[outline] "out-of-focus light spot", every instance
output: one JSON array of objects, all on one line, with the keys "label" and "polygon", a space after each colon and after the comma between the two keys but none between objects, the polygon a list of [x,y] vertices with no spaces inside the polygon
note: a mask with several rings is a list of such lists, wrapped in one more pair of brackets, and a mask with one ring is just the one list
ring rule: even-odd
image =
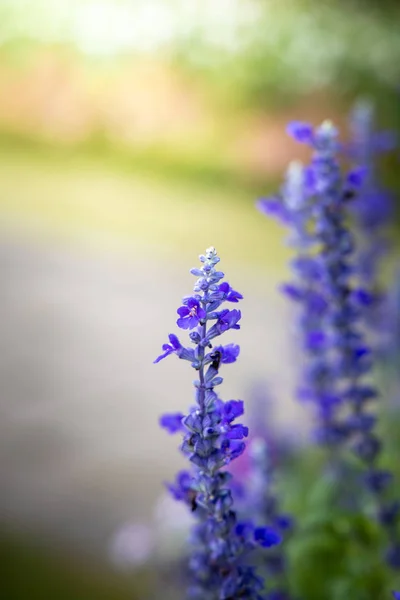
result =
[{"label": "out-of-focus light spot", "polygon": [[148,561],[151,556],[155,546],[154,533],[148,525],[136,521],[131,523],[127,523],[116,533],[111,541],[109,552],[112,562],[119,568],[124,569],[128,569],[135,566],[139,566]]}]

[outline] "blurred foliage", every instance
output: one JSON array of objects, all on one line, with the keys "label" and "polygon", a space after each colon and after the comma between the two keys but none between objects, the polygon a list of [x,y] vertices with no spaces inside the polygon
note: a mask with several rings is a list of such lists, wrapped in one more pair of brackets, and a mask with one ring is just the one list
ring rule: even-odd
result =
[{"label": "blurred foliage", "polygon": [[177,57],[180,63],[192,68],[212,83],[229,100],[246,106],[263,107],[290,105],[303,95],[310,95],[319,89],[328,89],[333,96],[349,95],[354,96],[362,90],[385,93],[388,89],[395,87],[400,79],[400,42],[397,25],[400,17],[400,6],[393,3],[392,10],[380,10],[375,4],[374,9],[361,11],[358,4],[346,2],[345,9],[341,2],[320,2],[300,0],[296,2],[256,2],[257,10],[236,27],[238,39],[234,49],[220,44],[210,36],[206,36],[201,29],[177,41]]},{"label": "blurred foliage", "polygon": [[[285,509],[295,515],[297,529],[287,543],[289,562],[290,584],[293,596],[310,600],[380,600],[389,599],[391,590],[398,588],[398,576],[390,571],[385,565],[383,557],[387,541],[376,523],[370,517],[371,512],[366,495],[357,484],[358,465],[353,465],[355,481],[351,490],[346,482],[352,480],[344,474],[340,477],[324,474],[324,460],[322,451],[309,447],[294,456],[286,466],[281,485],[282,499],[286,501]],[[392,411],[388,420],[381,424],[381,436],[385,439],[386,451],[382,461],[384,465],[398,474],[399,466],[397,458],[400,450],[400,422],[398,413]],[[391,491],[396,498],[400,495],[400,485]]]},{"label": "blurred foliage", "polygon": [[170,177],[168,169],[161,177],[156,165],[149,163],[146,169],[128,158],[122,165],[117,159],[91,155],[64,148],[53,149],[43,146],[33,153],[17,144],[11,148],[7,143],[0,151],[0,177],[2,188],[0,211],[4,223],[20,223],[24,226],[40,227],[41,234],[59,235],[68,237],[82,234],[104,234],[114,239],[143,244],[146,248],[153,243],[155,253],[160,243],[164,249],[169,248],[176,254],[183,248],[192,247],[197,243],[201,247],[210,239],[216,240],[223,253],[238,263],[282,271],[289,251],[282,245],[282,231],[276,223],[264,221],[254,207],[255,194],[234,184],[234,179],[225,186],[205,181],[199,176],[198,180],[179,178],[174,170]]},{"label": "blurred foliage", "polygon": [[371,0],[327,1],[322,3],[315,0],[294,0],[287,2],[280,0],[229,0],[219,3],[179,0],[126,0],[94,2],[90,0],[74,0],[66,1],[34,0],[35,10],[28,10],[32,3],[25,0],[3,0],[0,6],[2,29],[0,44],[16,53],[28,43],[72,46],[87,56],[110,63],[128,55],[147,55],[170,56],[173,61],[209,83],[214,92],[222,93],[225,102],[254,107],[263,107],[293,102],[299,95],[310,94],[319,89],[330,89],[334,95],[344,93],[357,94],[362,89],[382,90],[397,86],[400,79],[400,40],[398,33],[400,6],[395,0],[387,0],[378,3]]},{"label": "blurred foliage", "polygon": [[3,131],[0,135],[0,152],[16,156],[20,155],[35,160],[41,159],[50,163],[64,161],[77,164],[88,159],[95,160],[100,168],[127,174],[139,174],[173,184],[188,184],[207,189],[219,189],[224,193],[233,193],[233,201],[240,194],[245,194],[252,198],[256,198],[267,190],[272,190],[277,181],[272,182],[269,174],[248,173],[244,170],[239,170],[228,164],[217,155],[210,156],[206,149],[184,154],[170,145],[150,144],[143,147],[134,147],[113,141],[100,131],[80,142],[69,145],[58,145],[47,139],[36,136]]},{"label": "blurred foliage", "polygon": [[143,600],[148,591],[148,579],[144,573],[137,573],[133,576],[127,577],[118,577],[103,565],[92,565],[86,558],[75,555],[67,555],[44,548],[17,535],[3,534],[0,540],[0,550],[1,596],[6,600],[126,600]]}]

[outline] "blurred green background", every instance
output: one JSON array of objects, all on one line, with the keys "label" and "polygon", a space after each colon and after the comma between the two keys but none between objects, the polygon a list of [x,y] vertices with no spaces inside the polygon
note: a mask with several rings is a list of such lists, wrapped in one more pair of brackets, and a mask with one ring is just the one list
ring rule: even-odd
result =
[{"label": "blurred green background", "polygon": [[[191,377],[175,364],[153,367],[152,361],[173,325],[179,298],[190,290],[189,268],[195,264],[196,256],[211,244],[216,245],[233,286],[244,292],[242,347],[243,357],[234,375],[227,374],[226,394],[243,397],[254,379],[272,380],[279,403],[273,415],[282,431],[301,416],[307,430],[304,414],[291,400],[295,369],[281,369],[292,357],[288,310],[274,289],[285,274],[288,255],[281,229],[256,214],[254,199],[277,188],[288,160],[308,155],[284,134],[289,119],[309,120],[315,125],[327,117],[338,123],[346,140],[348,114],[354,99],[365,96],[374,100],[380,125],[400,130],[399,92],[400,78],[400,8],[397,2],[269,0],[0,0],[0,255],[2,340],[0,346],[2,457],[0,463],[2,541],[0,547],[7,600],[31,598],[116,598],[151,597],[142,558],[133,576],[113,574],[107,550],[114,531],[130,519],[151,524],[163,484],[180,464],[174,442],[157,430],[158,413],[185,407]],[[399,189],[398,164],[393,156],[382,167],[390,186]],[[256,352],[261,343],[267,347],[263,356]]]}]

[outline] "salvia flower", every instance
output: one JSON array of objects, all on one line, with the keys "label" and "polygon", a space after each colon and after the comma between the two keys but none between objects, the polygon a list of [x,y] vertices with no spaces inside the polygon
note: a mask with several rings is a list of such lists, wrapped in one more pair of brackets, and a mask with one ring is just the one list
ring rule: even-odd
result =
[{"label": "salvia flower", "polygon": [[[356,261],[356,242],[348,227],[349,200],[355,198],[363,180],[357,168],[343,177],[338,160],[339,148],[336,130],[331,123],[325,122],[306,136],[297,123],[289,127],[289,131],[297,139],[310,145],[313,151],[311,164],[303,170],[303,177],[296,173],[296,182],[304,188],[302,194],[298,188],[293,201],[293,185],[284,185],[281,200],[286,212],[286,221],[294,232],[298,255],[291,264],[296,278],[284,290],[290,298],[300,304],[301,337],[308,356],[300,397],[311,401],[317,409],[317,421],[316,440],[333,450],[350,446],[364,466],[364,485],[375,498],[378,512],[385,512],[387,490],[392,475],[376,466],[382,445],[375,432],[375,420],[368,410],[369,401],[377,397],[376,390],[368,383],[373,363],[370,349],[365,341],[364,324],[370,291],[355,282],[362,280]],[[391,544],[387,558],[392,567],[400,565],[400,552],[394,525],[380,521],[387,531]],[[288,179],[293,177],[289,170]]]},{"label": "salvia flower", "polygon": [[176,413],[162,416],[159,423],[171,433],[182,431],[183,435],[181,450],[190,462],[190,470],[180,472],[175,482],[168,486],[173,497],[186,503],[196,518],[190,541],[189,569],[191,574],[191,583],[188,589],[188,598],[203,600],[232,600],[237,598],[261,600],[264,583],[247,560],[248,553],[257,547],[270,547],[280,543],[279,531],[271,527],[256,527],[251,523],[239,523],[233,507],[233,499],[229,484],[231,476],[224,468],[243,453],[249,428],[234,422],[244,413],[243,402],[239,400],[222,401],[214,390],[223,381],[219,371],[221,365],[235,362],[239,354],[239,346],[233,344],[212,346],[211,341],[231,329],[240,329],[241,310],[220,308],[224,301],[237,303],[243,297],[225,282],[221,284],[224,274],[215,268],[220,259],[212,246],[199,258],[203,266],[190,272],[198,277],[194,287],[194,294],[184,299],[183,304],[178,310],[178,327],[190,330],[189,338],[193,347],[184,348],[175,336],[170,335],[170,344],[163,345],[163,353],[157,358],[155,363],[173,353],[183,360],[188,360],[198,375],[194,382],[195,394],[195,404],[186,415]]}]

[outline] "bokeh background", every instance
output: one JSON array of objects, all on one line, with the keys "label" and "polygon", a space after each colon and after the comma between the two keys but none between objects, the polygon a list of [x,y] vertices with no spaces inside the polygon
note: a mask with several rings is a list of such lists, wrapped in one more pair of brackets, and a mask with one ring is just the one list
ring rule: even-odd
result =
[{"label": "bokeh background", "polygon": [[[172,477],[180,462],[175,441],[158,429],[158,414],[180,409],[191,403],[191,372],[177,360],[151,364],[175,323],[175,310],[194,282],[188,272],[208,245],[216,246],[231,285],[244,293],[242,330],[231,338],[242,345],[242,358],[226,375],[224,396],[246,398],[255,384],[265,386],[271,399],[270,418],[278,433],[300,442],[307,434],[306,412],[292,400],[296,360],[290,310],[275,289],[286,275],[288,254],[281,229],[258,214],[253,201],[278,187],[288,160],[307,157],[284,133],[288,119],[308,120],[315,124],[328,117],[341,127],[343,140],[348,136],[348,116],[355,99],[368,96],[375,104],[378,121],[384,128],[400,129],[400,8],[396,1],[232,0],[0,0],[0,382],[0,441],[1,529],[0,552],[7,599],[151,598],[148,569],[155,527],[161,527],[159,557],[169,551],[162,519],[174,509],[160,500],[164,481]],[[400,189],[398,160],[391,156],[382,165],[383,176],[392,190]],[[112,568],[125,557],[124,548],[140,569],[122,574]],[[122,527],[127,534],[115,544],[115,533]]]}]

